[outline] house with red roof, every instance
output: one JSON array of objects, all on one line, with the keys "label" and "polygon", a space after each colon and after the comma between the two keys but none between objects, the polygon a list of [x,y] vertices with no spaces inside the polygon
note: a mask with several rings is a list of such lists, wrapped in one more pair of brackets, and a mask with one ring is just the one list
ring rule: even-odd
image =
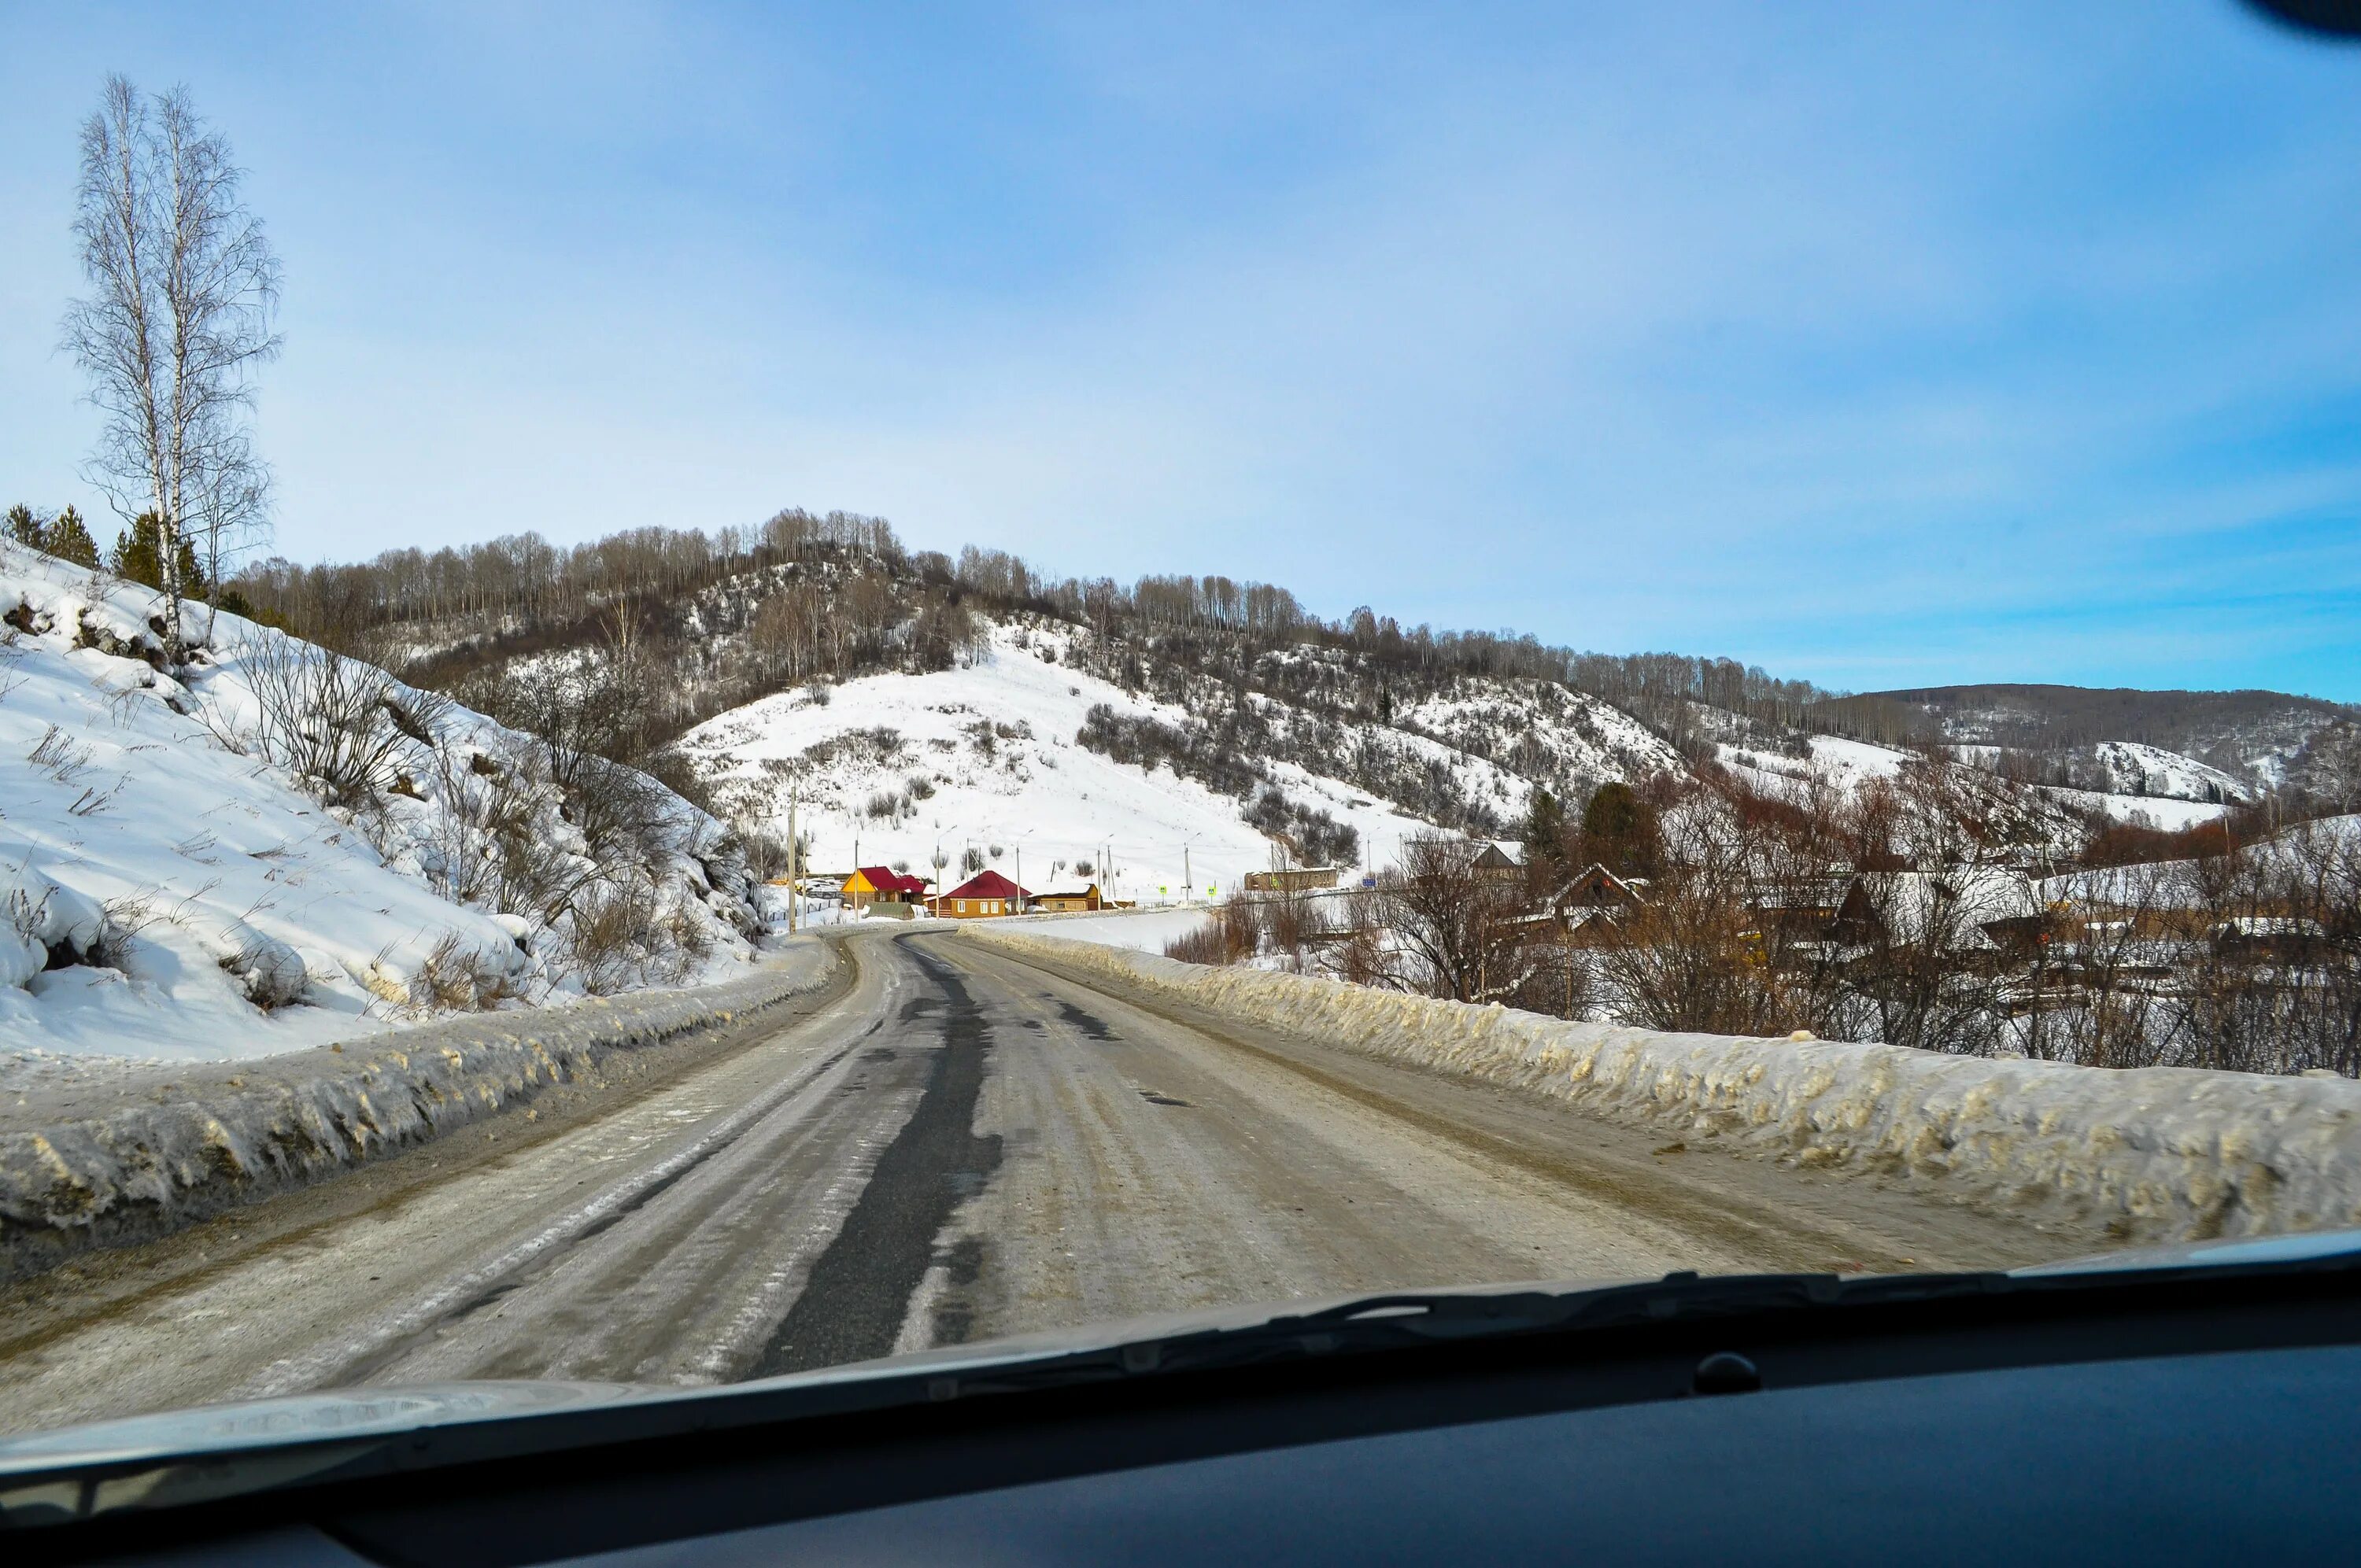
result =
[{"label": "house with red roof", "polygon": [[847,908],[864,909],[876,903],[917,904],[924,900],[927,885],[923,879],[900,873],[883,866],[859,868],[843,883],[840,893]]},{"label": "house with red roof", "polygon": [[955,919],[991,917],[1021,914],[1030,895],[1023,889],[995,871],[987,870],[929,902],[936,915]]}]

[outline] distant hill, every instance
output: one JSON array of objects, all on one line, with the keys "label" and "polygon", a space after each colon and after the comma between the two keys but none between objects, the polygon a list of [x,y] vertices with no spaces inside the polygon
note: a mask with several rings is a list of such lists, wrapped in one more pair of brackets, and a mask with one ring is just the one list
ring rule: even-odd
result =
[{"label": "distant hill", "polygon": [[2110,741],[2136,743],[2187,756],[2255,785],[2270,787],[2301,773],[2307,751],[2322,730],[2361,715],[2361,709],[2324,699],[2262,690],[2206,691],[2092,688],[2059,685],[1996,684],[1902,689],[1871,695],[1928,715],[1948,742],[2060,754],[2092,749]]},{"label": "distant hill", "polygon": [[2096,691],[2063,686],[1966,686],[1846,696],[1723,658],[1580,652],[1510,633],[1407,628],[1364,607],[1334,622],[1311,614],[1283,587],[1219,577],[1052,578],[998,550],[909,551],[881,519],[785,510],[759,526],[703,532],[647,527],[564,548],[531,535],[341,565],[254,564],[230,587],[259,617],[356,652],[500,721],[649,772],[730,820],[765,875],[785,868],[790,814],[811,864],[1000,861],[1037,878],[1114,868],[1127,892],[1226,880],[1283,853],[1307,863],[1381,865],[1422,824],[1491,839],[1518,835],[1536,785],[1577,809],[1601,783],[1729,775],[1777,795],[1823,774],[1849,787],[1916,766],[1929,748],[2037,791],[2066,850],[2098,821],[2180,830],[2236,810],[2283,782],[2302,782],[2315,753],[2356,754],[2348,708],[2282,694]]}]

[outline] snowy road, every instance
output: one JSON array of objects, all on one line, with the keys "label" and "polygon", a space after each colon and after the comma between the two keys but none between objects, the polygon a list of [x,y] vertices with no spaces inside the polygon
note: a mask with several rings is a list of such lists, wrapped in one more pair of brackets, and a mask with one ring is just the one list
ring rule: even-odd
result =
[{"label": "snowy road", "polygon": [[0,1297],[0,1430],[22,1430],[165,1407],[338,1386],[518,1376],[704,1383],[822,1365],[943,1343],[1200,1307],[1399,1286],[1727,1269],[1963,1267],[2022,1263],[2096,1245],[1905,1194],[1664,1143],[1542,1102],[1124,996],[941,934],[853,937],[857,979],[654,1091],[544,1126],[496,1124],[149,1245],[85,1259]]}]

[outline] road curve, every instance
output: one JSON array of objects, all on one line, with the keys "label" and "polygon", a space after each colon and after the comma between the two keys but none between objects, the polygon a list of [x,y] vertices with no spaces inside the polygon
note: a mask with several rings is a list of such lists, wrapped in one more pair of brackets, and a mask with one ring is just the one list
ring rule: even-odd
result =
[{"label": "road curve", "polygon": [[351,1177],[27,1282],[0,1296],[0,1431],[322,1387],[519,1376],[667,1383],[720,1382],[980,1338],[1201,1307],[1421,1285],[1726,1270],[1992,1266],[2063,1255],[2097,1244],[1908,1194],[1673,1144],[1546,1102],[1131,996],[939,933],[850,938],[857,971],[850,987],[674,1080],[540,1134],[442,1140],[389,1163],[364,1202]]}]

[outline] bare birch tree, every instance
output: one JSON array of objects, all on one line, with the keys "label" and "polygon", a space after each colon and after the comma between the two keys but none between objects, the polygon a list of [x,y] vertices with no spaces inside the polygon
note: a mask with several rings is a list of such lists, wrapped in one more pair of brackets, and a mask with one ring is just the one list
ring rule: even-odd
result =
[{"label": "bare birch tree", "polygon": [[224,547],[263,521],[269,476],[255,452],[249,428],[257,371],[281,345],[273,325],[281,272],[258,219],[244,205],[228,143],[198,117],[183,88],[151,99],[120,75],[107,78],[100,108],[84,123],[74,231],[91,292],[69,307],[61,338],[90,378],[89,399],[105,417],[87,473],[126,521],[149,513],[158,521],[169,656],[178,662],[183,651],[181,544],[199,545],[217,574]]}]

